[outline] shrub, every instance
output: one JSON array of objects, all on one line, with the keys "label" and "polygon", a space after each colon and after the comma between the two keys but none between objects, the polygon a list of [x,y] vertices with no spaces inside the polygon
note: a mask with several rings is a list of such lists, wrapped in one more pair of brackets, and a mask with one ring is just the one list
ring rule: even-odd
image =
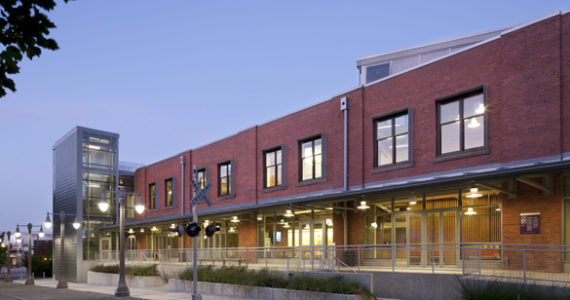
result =
[{"label": "shrub", "polygon": [[531,300],[538,299],[561,300],[570,298],[570,294],[567,289],[559,287],[553,287],[530,284],[525,284],[499,281],[467,280],[458,279],[461,287],[461,295],[463,300],[500,300]]},{"label": "shrub", "polygon": [[[133,276],[156,276],[160,275],[156,271],[156,265],[150,265],[148,266],[127,266],[125,269],[125,274]],[[109,266],[102,265],[98,265],[91,268],[91,271],[96,272],[102,273],[106,273],[119,274],[119,265],[107,265]]]},{"label": "shrub", "polygon": [[[373,297],[372,293],[355,282],[343,280],[341,276],[322,278],[313,277],[305,275],[294,275],[287,278],[279,272],[273,272],[266,270],[248,270],[243,267],[224,267],[217,269],[209,267],[199,267],[197,271],[199,280],[201,281],[244,285],[266,287],[291,289],[344,294],[355,294]],[[180,274],[179,278],[183,280],[193,280],[193,269],[188,269]]]}]

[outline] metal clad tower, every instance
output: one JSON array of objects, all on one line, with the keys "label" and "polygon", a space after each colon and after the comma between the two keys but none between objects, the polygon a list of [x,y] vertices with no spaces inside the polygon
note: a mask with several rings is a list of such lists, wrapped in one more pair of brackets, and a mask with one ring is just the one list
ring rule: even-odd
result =
[{"label": "metal clad tower", "polygon": [[[115,193],[118,183],[118,134],[81,127],[76,127],[53,145],[53,210],[54,214],[53,239],[57,241],[60,237],[60,221],[58,215],[61,210],[68,214],[75,214],[81,225],[80,229],[76,230],[72,227],[73,217],[66,217],[65,226],[64,248],[66,276],[69,281],[84,281],[83,275],[87,271],[82,269],[83,261],[97,258],[101,249],[116,249],[113,245],[116,239],[111,236],[103,238],[99,236],[106,233],[95,232],[94,228],[111,224],[116,220],[117,208]],[[104,213],[100,212],[96,207],[103,193],[110,201],[110,210]],[[60,264],[59,258],[60,248],[59,243],[54,241],[53,269],[58,271]]]}]

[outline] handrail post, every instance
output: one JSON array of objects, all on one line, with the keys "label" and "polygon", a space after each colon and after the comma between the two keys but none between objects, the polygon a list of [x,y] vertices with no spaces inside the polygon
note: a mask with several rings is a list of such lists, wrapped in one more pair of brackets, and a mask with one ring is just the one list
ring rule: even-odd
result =
[{"label": "handrail post", "polygon": [[392,272],[395,272],[395,261],[396,257],[395,257],[396,255],[395,246],[392,242],[391,247],[391,252],[392,268]]},{"label": "handrail post", "polygon": [[527,284],[526,283],[526,246],[523,246],[523,283]]},{"label": "handrail post", "polygon": [[481,249],[482,245],[479,245],[479,274],[482,275],[482,251]]},{"label": "handrail post", "polygon": [[460,244],[461,252],[462,268],[462,275],[465,276],[465,265],[466,261],[465,252],[465,245],[461,245],[461,242]]},{"label": "handrail post", "polygon": [[358,268],[360,272],[360,247],[357,248],[357,252]]}]

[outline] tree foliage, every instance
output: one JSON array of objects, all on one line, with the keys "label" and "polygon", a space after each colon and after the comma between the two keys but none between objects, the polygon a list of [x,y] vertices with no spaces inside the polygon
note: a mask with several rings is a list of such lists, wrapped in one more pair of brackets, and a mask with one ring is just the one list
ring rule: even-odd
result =
[{"label": "tree foliage", "polygon": [[14,81],[7,76],[19,73],[20,69],[18,65],[25,55],[30,60],[41,55],[42,49],[55,50],[59,48],[55,40],[48,37],[51,28],[55,28],[55,24],[49,20],[45,13],[53,9],[56,4],[54,0],[0,0],[0,41],[3,47],[0,56],[0,98],[5,96],[8,89],[15,93],[16,89]]}]

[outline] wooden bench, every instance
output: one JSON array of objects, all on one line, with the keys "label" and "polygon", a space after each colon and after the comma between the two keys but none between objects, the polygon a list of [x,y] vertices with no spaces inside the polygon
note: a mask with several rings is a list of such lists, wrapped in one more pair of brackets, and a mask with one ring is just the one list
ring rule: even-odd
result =
[{"label": "wooden bench", "polygon": [[221,261],[224,267],[226,265],[226,261],[230,263],[233,262],[237,262],[240,268],[243,261],[245,264],[246,260],[245,259],[237,258],[223,258],[221,259],[217,258],[215,259],[197,259],[198,263],[198,265],[201,265],[201,262],[212,262],[213,265],[217,264],[215,263]]}]

